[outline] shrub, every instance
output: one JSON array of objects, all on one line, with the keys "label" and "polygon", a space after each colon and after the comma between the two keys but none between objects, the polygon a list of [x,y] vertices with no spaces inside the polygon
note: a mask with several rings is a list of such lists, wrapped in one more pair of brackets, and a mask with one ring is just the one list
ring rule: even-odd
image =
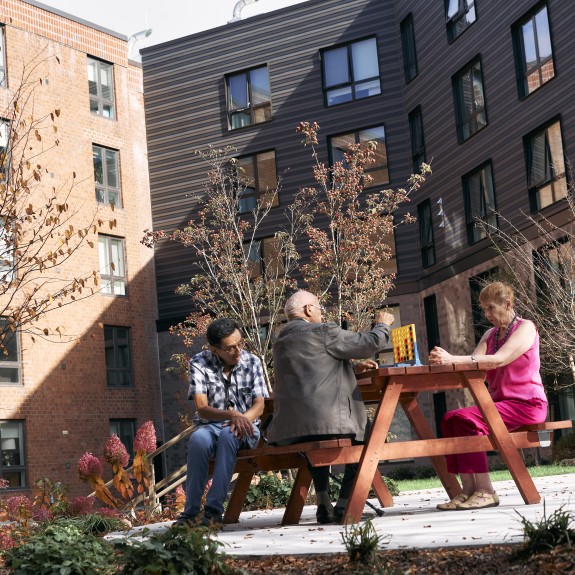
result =
[{"label": "shrub", "polygon": [[341,537],[351,562],[355,562],[359,561],[365,563],[374,561],[381,542],[388,540],[390,536],[379,536],[370,518],[361,525],[357,524],[345,525]]},{"label": "shrub", "polygon": [[553,446],[552,451],[553,462],[558,463],[566,459],[575,459],[575,432],[572,432],[562,436]]},{"label": "shrub", "polygon": [[262,509],[272,509],[286,506],[290,495],[293,484],[291,479],[273,474],[259,473],[255,482],[251,484],[246,497],[244,505],[244,510],[250,511]]},{"label": "shrub", "polygon": [[24,544],[6,551],[4,556],[6,566],[10,568],[12,575],[111,575],[116,569],[112,562],[113,549],[110,545],[94,536],[83,533],[81,529],[72,524],[61,525],[54,523],[29,538]]},{"label": "shrub", "polygon": [[125,520],[120,518],[102,515],[98,512],[88,514],[76,517],[60,518],[55,520],[53,524],[62,527],[70,526],[79,530],[83,533],[99,536],[115,531],[125,530],[127,526]]},{"label": "shrub", "polygon": [[124,540],[116,540],[112,541],[115,548],[119,551],[118,560],[122,567],[120,574],[125,575],[168,574],[205,575],[226,574],[235,572],[225,563],[225,555],[218,550],[224,544],[214,540],[208,530],[203,528],[190,528],[186,526],[173,526],[165,532],[149,535],[144,529],[144,534],[149,536],[142,539]]}]

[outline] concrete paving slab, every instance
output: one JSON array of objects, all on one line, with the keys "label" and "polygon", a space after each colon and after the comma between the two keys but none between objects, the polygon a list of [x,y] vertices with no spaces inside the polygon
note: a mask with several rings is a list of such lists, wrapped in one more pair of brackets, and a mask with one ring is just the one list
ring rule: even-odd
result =
[{"label": "concrete paving slab", "polygon": [[[502,481],[494,484],[500,499],[500,506],[494,508],[445,512],[436,510],[436,505],[448,499],[443,489],[406,492],[395,498],[394,508],[386,508],[383,516],[379,517],[369,507],[365,508],[364,519],[370,517],[378,534],[385,536],[384,549],[421,548],[517,543],[522,541],[521,515],[532,521],[542,517],[545,512],[548,516],[561,507],[575,513],[575,473],[534,479],[542,498],[541,504],[525,505],[513,481]],[[283,509],[242,513],[239,524],[227,525],[215,537],[224,544],[223,550],[229,555],[255,556],[345,552],[341,535],[345,527],[338,525],[319,525],[315,519],[315,506],[306,506],[299,526],[280,526]],[[172,523],[161,523],[148,527],[154,531],[162,531],[169,528]],[[126,534],[137,536],[141,529],[135,529]],[[120,535],[111,533],[108,538]],[[376,505],[378,500],[370,500]]]}]

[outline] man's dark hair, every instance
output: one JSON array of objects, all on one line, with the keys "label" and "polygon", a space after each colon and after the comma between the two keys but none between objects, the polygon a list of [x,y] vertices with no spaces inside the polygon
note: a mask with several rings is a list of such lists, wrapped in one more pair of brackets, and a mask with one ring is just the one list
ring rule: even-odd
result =
[{"label": "man's dark hair", "polygon": [[236,329],[241,331],[239,325],[234,320],[227,318],[220,318],[209,324],[206,332],[206,336],[209,344],[216,347],[220,345],[222,340],[223,339],[231,335]]}]

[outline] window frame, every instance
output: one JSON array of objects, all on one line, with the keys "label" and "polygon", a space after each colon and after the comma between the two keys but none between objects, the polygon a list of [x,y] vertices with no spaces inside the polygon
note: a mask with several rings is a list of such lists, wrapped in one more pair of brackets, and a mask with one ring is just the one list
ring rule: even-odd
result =
[{"label": "window frame", "polygon": [[[445,0],[445,13],[448,41],[451,44],[467,30],[477,19],[477,13],[475,4],[475,0]],[[451,2],[457,2],[458,8],[456,12],[449,16]],[[469,22],[465,21],[470,13],[472,13],[473,19]],[[459,26],[463,21],[464,27],[460,28]]]},{"label": "window frame", "polygon": [[[226,112],[228,120],[228,130],[235,130],[271,121],[273,116],[271,82],[268,64],[265,64],[230,73],[225,75],[226,99]],[[252,72],[265,69],[267,73],[268,100],[254,104],[254,94],[252,88]],[[246,74],[246,107],[234,109],[232,107],[232,89],[229,84],[232,78],[241,76]],[[250,120],[248,124],[242,124],[234,126],[234,117],[247,114],[249,113]],[[264,119],[258,121],[258,111],[263,110]]]},{"label": "window frame", "polygon": [[418,68],[416,44],[413,17],[412,13],[410,13],[400,22],[400,32],[402,51],[404,76],[406,85],[408,84],[416,78],[418,74]]},{"label": "window frame", "polygon": [[[482,69],[481,56],[476,56],[455,74],[452,78],[452,83],[458,142],[461,144],[488,126],[487,106],[485,92],[485,86]],[[478,68],[481,84],[481,96],[483,99],[483,105],[478,105],[475,92],[475,76],[474,72],[477,66]],[[471,110],[466,110],[466,95],[472,103]],[[470,133],[466,136],[465,129],[467,125]],[[481,126],[479,118],[483,114],[483,123]],[[471,90],[471,93],[466,93],[466,88]]]},{"label": "window frame", "polygon": [[[374,139],[361,139],[361,134],[370,130],[383,129],[383,141],[384,155],[377,151],[375,153],[385,158],[385,164],[372,163],[365,167],[364,173],[373,177],[373,172],[383,171],[387,174],[386,181],[380,181],[375,178],[370,183],[365,185],[365,189],[382,185],[386,185],[390,183],[389,164],[387,146],[387,138],[384,124],[379,124],[373,126],[365,127],[358,129],[330,135],[327,139],[329,159],[331,167],[337,160],[335,158],[333,142],[333,138],[340,138],[353,135],[355,144],[366,144]],[[379,149],[381,138],[378,142]],[[342,149],[337,147],[334,149]]]},{"label": "window frame", "polygon": [[429,268],[436,264],[435,244],[434,235],[431,199],[427,198],[417,206],[418,214],[421,261],[423,268]]},{"label": "window frame", "polygon": [[[279,206],[279,191],[277,188],[278,179],[277,174],[277,160],[275,150],[272,149],[243,155],[236,158],[235,186],[238,193],[238,213],[243,214],[251,213],[257,207],[258,203],[265,209]],[[261,169],[260,160],[263,161],[262,155],[273,154],[274,174],[274,179],[277,185],[272,189],[267,188],[262,189],[260,173]],[[254,173],[253,186],[248,185],[248,182],[241,182],[240,170],[242,160],[252,159],[253,173]],[[242,207],[242,203],[253,198],[253,206],[248,206]],[[273,191],[273,197],[266,200],[265,196],[270,195]],[[246,189],[253,188],[253,192],[246,193]]]},{"label": "window frame", "polygon": [[5,24],[0,22],[0,87],[6,88],[8,86],[7,79],[7,70],[6,49],[6,45]]},{"label": "window frame", "polygon": [[[527,183],[531,213],[535,213],[547,207],[555,204],[565,198],[565,194],[561,195],[552,201],[543,205],[541,199],[541,191],[551,185],[551,192],[554,197],[557,195],[556,190],[557,186],[563,181],[562,186],[566,192],[569,185],[568,173],[565,158],[565,148],[562,122],[560,115],[555,117],[532,131],[524,137],[524,145]],[[533,146],[533,140],[541,134],[545,134],[545,143],[543,172],[553,174],[555,171],[555,164],[559,161],[562,165],[562,172],[539,182],[532,183],[533,165],[533,159],[534,155]],[[548,130],[558,124],[561,147],[560,159],[554,158],[549,143]]]},{"label": "window frame", "polygon": [[413,173],[420,173],[422,163],[426,163],[425,136],[424,137],[423,119],[421,106],[418,106],[409,113],[408,117],[410,133],[412,163]]},{"label": "window frame", "polygon": [[[134,387],[134,383],[131,358],[131,327],[108,325],[104,325],[104,345],[106,365],[106,380],[108,389],[124,389]],[[119,358],[122,353],[120,349],[120,339],[119,330],[125,331],[125,338],[127,342],[125,346],[127,350],[127,359],[128,367],[119,366]],[[117,374],[121,374],[129,380],[127,384],[112,383],[112,380],[117,381]],[[108,365],[108,349],[113,348],[114,365]],[[106,332],[112,331],[112,339],[108,338]],[[108,341],[112,341],[112,346],[108,345]]]},{"label": "window frame", "polygon": [[[91,114],[110,120],[117,120],[115,100],[115,71],[113,63],[104,61],[87,54],[88,62],[88,70],[93,62],[94,66],[95,78],[94,82],[97,94],[93,95],[90,90],[90,76],[88,71],[88,89],[90,104],[90,110]],[[110,72],[111,86],[110,84],[111,98],[104,98],[100,73],[103,68],[109,68]],[[104,112],[106,106],[109,106],[110,114],[106,115]],[[94,102],[98,110],[93,109]]]},{"label": "window frame", "polygon": [[[273,257],[267,254],[266,246],[273,246],[273,242],[277,241],[274,235],[260,238],[256,238],[243,244],[244,255],[249,260],[248,264],[250,276],[252,280],[257,278],[267,273],[267,267],[274,260],[268,259]],[[284,273],[283,262],[276,259],[277,263],[277,277],[283,277]],[[276,277],[275,273],[272,277]]]},{"label": "window frame", "polygon": [[[10,144],[11,128],[11,121],[3,117],[0,117],[0,183],[7,183],[10,179],[11,157],[11,148]],[[5,146],[3,141],[1,140],[5,140]]]},{"label": "window frame", "polygon": [[[321,49],[320,52],[320,57],[322,69],[322,83],[325,107],[331,107],[375,96],[381,95],[382,91],[381,82],[381,69],[377,36],[373,35]],[[375,40],[375,55],[377,66],[377,76],[372,76],[358,80],[355,79],[353,55],[353,46],[370,40]],[[327,86],[326,54],[346,48],[348,81]],[[357,90],[358,86],[373,82],[377,79],[379,86],[379,91],[375,94],[369,94],[365,96],[357,96]],[[330,103],[329,98],[329,92],[343,89],[348,87],[350,90],[350,98],[343,101]]]},{"label": "window frame", "polygon": [[[106,205],[112,204],[117,208],[123,208],[121,185],[120,160],[120,151],[93,143],[92,150],[94,169],[94,175],[96,195],[97,202]],[[117,187],[112,186],[108,183],[109,177],[108,167],[106,157],[109,152],[113,153],[116,173]],[[102,183],[98,183],[96,175],[96,168],[95,153],[98,149],[101,153],[102,167]],[[117,194],[118,202],[110,201],[110,194]],[[105,198],[101,202],[99,193]]]},{"label": "window frame", "polygon": [[[26,444],[26,439],[25,420],[13,419],[4,419],[0,421],[0,478],[11,480],[5,476],[8,474],[15,474],[19,475],[19,485],[10,485],[6,490],[20,490],[28,487],[27,484]],[[10,451],[18,451],[20,463],[18,464],[5,463],[4,451],[8,451],[8,449],[4,449],[5,441],[11,439],[18,439],[18,448]],[[6,432],[3,435],[2,428],[6,425],[17,424],[17,437],[2,437]]]},{"label": "window frame", "polygon": [[[493,176],[493,169],[491,160],[488,160],[483,163],[469,172],[462,176],[462,185],[464,197],[465,214],[468,244],[472,245],[486,238],[487,236],[482,227],[476,225],[477,220],[480,219],[488,223],[490,230],[496,231],[498,227],[497,207],[496,202],[495,184]],[[479,198],[480,212],[479,216],[472,213],[472,208],[473,204],[471,196],[471,179],[477,175],[479,176]],[[484,178],[488,178],[491,186],[490,193],[492,206],[488,206],[485,187],[486,179]]]},{"label": "window frame", "polygon": [[[116,297],[127,297],[127,277],[126,254],[125,250],[126,246],[125,242],[125,238],[103,234],[99,234],[98,239],[100,249],[100,241],[104,240],[107,253],[107,260],[103,263],[99,250],[100,264],[100,274],[101,288],[100,292],[105,295]],[[122,248],[117,251],[121,256],[122,260],[119,267],[124,271],[123,275],[114,273],[116,265],[113,259],[112,247],[114,242],[119,242]],[[123,293],[115,293],[115,283],[120,283],[123,287]],[[111,291],[104,291],[106,281],[110,287]],[[103,272],[109,265],[111,274]]]},{"label": "window frame", "polygon": [[[21,333],[18,328],[14,331],[7,324],[7,318],[4,316],[0,316],[0,325],[1,341],[4,342],[5,338],[4,333],[8,337],[10,342],[14,341],[15,345],[14,356],[15,354],[16,359],[6,359],[7,356],[0,352],[0,374],[5,370],[16,370],[17,376],[17,380],[11,379],[8,381],[0,381],[0,387],[22,386],[22,366],[21,343],[20,341]],[[5,349],[6,343],[3,343]]]},{"label": "window frame", "polygon": [[[513,25],[512,30],[515,55],[518,95],[519,99],[525,98],[540,88],[555,77],[556,68],[555,64],[552,33],[547,2],[540,2],[524,16]],[[540,40],[541,36],[538,32],[537,27],[537,17],[544,9],[546,12],[546,20],[550,51],[550,56],[544,59],[540,57],[541,44]],[[536,64],[529,69],[527,59],[525,47],[525,39],[524,28],[531,21],[533,25],[533,36],[534,48],[536,55]],[[530,90],[529,87],[529,79],[534,72],[538,72],[538,76],[539,84]],[[551,71],[552,75],[546,79],[542,69],[550,63],[551,61]]]}]

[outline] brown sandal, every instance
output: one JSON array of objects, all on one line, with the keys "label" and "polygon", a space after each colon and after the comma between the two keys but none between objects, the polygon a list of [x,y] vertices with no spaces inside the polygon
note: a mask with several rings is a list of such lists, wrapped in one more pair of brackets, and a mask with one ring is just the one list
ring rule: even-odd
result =
[{"label": "brown sandal", "polygon": [[458,505],[458,510],[475,509],[480,509],[484,508],[495,507],[499,505],[499,499],[496,493],[481,492],[477,491],[470,497],[464,502]]},{"label": "brown sandal", "polygon": [[438,510],[444,511],[459,510],[459,505],[468,500],[470,496],[463,493],[461,493],[455,497],[451,501],[444,503],[438,504],[437,507]]}]

